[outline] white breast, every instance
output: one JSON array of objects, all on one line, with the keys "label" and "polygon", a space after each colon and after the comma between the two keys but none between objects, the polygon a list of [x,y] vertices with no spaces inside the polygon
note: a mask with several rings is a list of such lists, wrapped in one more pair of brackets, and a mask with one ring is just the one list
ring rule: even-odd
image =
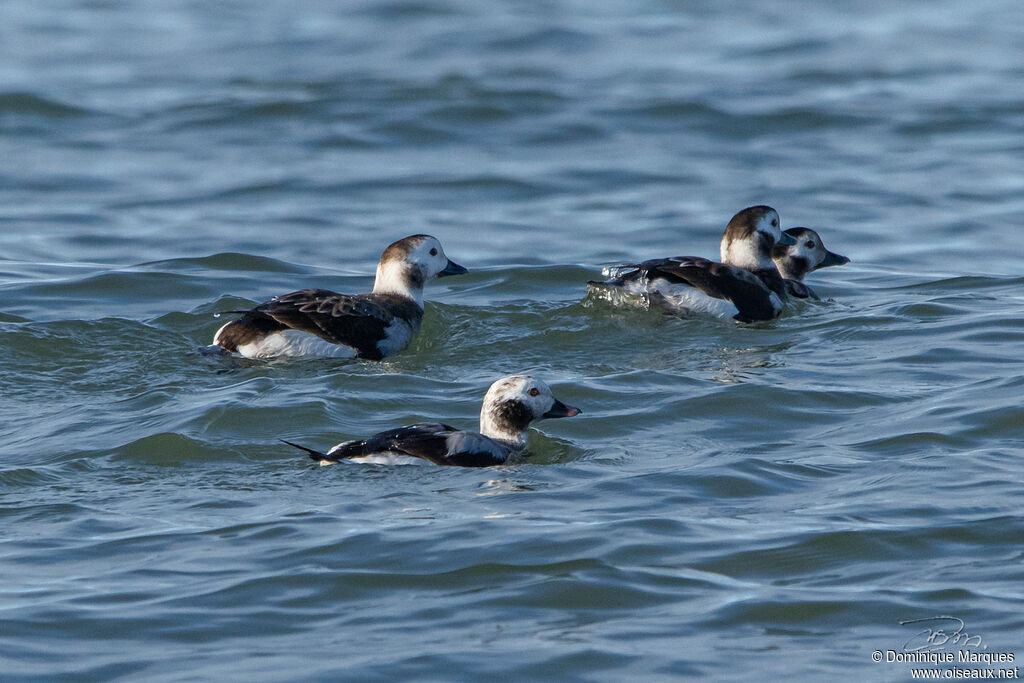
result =
[{"label": "white breast", "polygon": [[355,349],[344,345],[330,343],[315,335],[297,330],[288,329],[268,335],[257,341],[238,346],[237,352],[247,358],[287,357],[312,356],[343,358],[351,358],[355,356]]}]

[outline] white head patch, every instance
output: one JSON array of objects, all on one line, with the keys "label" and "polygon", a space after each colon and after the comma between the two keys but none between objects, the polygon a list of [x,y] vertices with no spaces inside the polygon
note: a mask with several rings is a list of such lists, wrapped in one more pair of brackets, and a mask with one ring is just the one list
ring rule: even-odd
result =
[{"label": "white head patch", "polygon": [[773,258],[780,273],[784,278],[802,281],[806,274],[817,269],[825,264],[830,265],[839,265],[850,261],[844,257],[829,252],[823,243],[819,234],[810,228],[799,227],[786,230],[787,234],[796,240],[795,244],[776,248],[773,253]]},{"label": "white head patch", "polygon": [[484,397],[480,417],[480,430],[482,434],[503,441],[525,445],[527,427],[532,420],[538,419],[553,408],[556,402],[548,385],[528,375],[512,375],[498,380],[491,385]]},{"label": "white head patch", "polygon": [[440,243],[435,237],[427,235],[414,235],[392,243],[384,251],[378,264],[373,292],[380,294],[395,294],[413,299],[422,307],[422,294],[425,283],[439,274],[450,264]]},{"label": "white head patch", "polygon": [[721,262],[749,270],[757,270],[774,268],[771,253],[772,248],[781,238],[780,220],[777,211],[766,207],[755,214],[749,214],[747,223],[734,228],[734,224],[745,212],[738,214],[730,223],[722,239],[720,246]]}]

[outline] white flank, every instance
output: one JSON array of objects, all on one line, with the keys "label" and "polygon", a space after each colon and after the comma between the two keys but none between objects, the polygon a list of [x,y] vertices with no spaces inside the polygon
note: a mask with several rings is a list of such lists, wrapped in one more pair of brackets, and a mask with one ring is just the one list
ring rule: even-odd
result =
[{"label": "white flank", "polygon": [[669,282],[662,278],[656,278],[647,283],[629,281],[625,288],[629,291],[640,294],[656,293],[661,295],[671,307],[683,312],[706,314],[722,318],[730,318],[738,313],[738,308],[728,300],[712,297],[694,288],[684,285],[677,285]]},{"label": "white flank", "polygon": [[422,459],[406,455],[386,452],[346,459],[352,462],[364,464],[399,465],[420,465],[428,462]]},{"label": "white flank", "polygon": [[376,344],[378,348],[384,356],[389,356],[401,350],[408,344],[412,337],[418,329],[418,325],[411,325],[403,319],[396,317],[389,326],[384,329],[385,337]]},{"label": "white flank", "polygon": [[300,331],[291,329],[271,334],[257,341],[238,346],[238,353],[248,358],[315,356],[341,358],[351,358],[355,356],[355,350],[347,346],[328,342],[315,335]]}]

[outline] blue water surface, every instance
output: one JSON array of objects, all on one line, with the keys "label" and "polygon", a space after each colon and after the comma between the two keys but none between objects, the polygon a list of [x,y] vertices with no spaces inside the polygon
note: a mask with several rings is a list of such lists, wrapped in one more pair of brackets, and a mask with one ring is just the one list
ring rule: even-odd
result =
[{"label": "blue water surface", "polygon": [[[280,2],[164,0],[7,0],[0,11],[0,636],[2,681],[397,680],[909,680],[914,663],[872,660],[944,622],[899,623],[943,614],[963,619],[966,637],[934,648],[1014,654],[1016,662],[956,667],[1013,668],[1024,654],[1024,515],[1022,509],[1024,306],[1024,15],[1012,0],[827,3],[396,0]],[[198,355],[224,320],[214,316],[303,286],[367,292],[383,246],[420,231],[436,235],[470,274],[428,284],[424,328],[408,350],[382,363],[330,360],[255,362]],[[589,297],[584,284],[608,266],[672,254],[716,257],[723,225],[741,207],[770,203],[788,226],[809,225],[853,263],[810,275],[822,302],[803,303],[767,325],[674,318]],[[426,418],[475,429],[481,396],[497,376],[533,371],[584,415],[535,425],[527,463],[492,469],[314,465],[278,438],[320,447]]]}]

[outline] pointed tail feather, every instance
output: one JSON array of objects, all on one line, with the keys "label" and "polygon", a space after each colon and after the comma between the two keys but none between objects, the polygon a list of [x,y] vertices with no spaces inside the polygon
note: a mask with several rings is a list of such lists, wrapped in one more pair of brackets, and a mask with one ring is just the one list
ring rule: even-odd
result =
[{"label": "pointed tail feather", "polygon": [[624,264],[619,266],[607,267],[604,269],[604,273],[609,279],[602,281],[591,280],[586,284],[600,288],[615,288],[623,286],[627,277],[633,276],[640,268],[640,264]]},{"label": "pointed tail feather", "polygon": [[337,462],[337,460],[332,459],[325,453],[312,449],[306,447],[283,439],[278,439],[282,442],[307,453],[311,459],[317,462]]}]

